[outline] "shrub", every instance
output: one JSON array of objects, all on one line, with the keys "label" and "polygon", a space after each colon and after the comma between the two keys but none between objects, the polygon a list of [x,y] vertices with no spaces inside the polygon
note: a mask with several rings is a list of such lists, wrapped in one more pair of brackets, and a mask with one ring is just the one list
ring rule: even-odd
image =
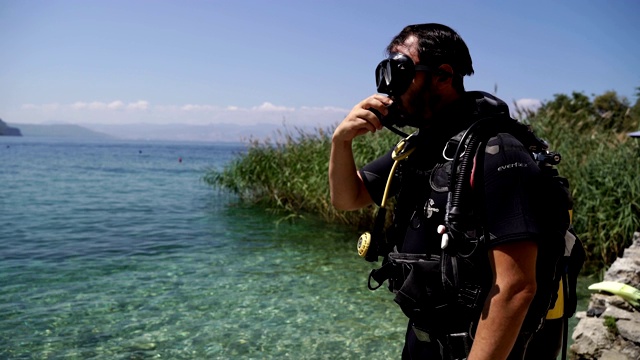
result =
[{"label": "shrub", "polygon": [[[215,187],[227,189],[240,196],[243,200],[261,204],[275,210],[283,210],[291,216],[302,216],[306,213],[316,214],[331,222],[339,222],[360,228],[367,228],[371,226],[376,208],[371,207],[351,212],[337,211],[330,203],[328,176],[329,159],[333,129],[315,129],[311,132],[298,129],[277,132],[276,139],[252,140],[246,153],[238,157],[221,171],[211,170],[203,177],[206,183]],[[398,136],[387,131],[382,131],[372,135],[355,139],[353,145],[356,164],[359,167],[387,151],[399,140]]]},{"label": "shrub", "polygon": [[[550,142],[551,148],[561,153],[563,160],[558,167],[561,174],[571,181],[574,200],[574,225],[587,250],[587,272],[594,272],[611,263],[630,242],[632,233],[640,228],[640,141],[628,138],[625,133],[640,129],[640,100],[631,109],[624,99],[620,100],[614,92],[608,92],[599,97],[595,105],[583,94],[574,92],[571,96],[557,94],[554,100],[545,104],[536,112],[518,111],[540,136]],[[292,216],[301,216],[306,213],[314,213],[331,222],[339,222],[360,228],[371,228],[375,212],[374,206],[352,212],[336,211],[330,203],[328,171],[332,129],[316,129],[311,132],[298,129],[287,131],[277,133],[277,140],[251,140],[249,150],[221,171],[209,171],[205,176],[205,181],[212,186],[229,189],[245,200],[263,204],[275,210],[283,210]],[[383,154],[401,139],[387,130],[355,139],[353,145],[355,161],[359,167]]]},{"label": "shrub", "polygon": [[[639,119],[631,117],[624,118],[618,117],[616,122],[598,120],[601,115],[594,111],[596,107],[591,104],[584,104],[584,95],[573,93],[573,102],[565,95],[556,96],[556,100],[543,106],[536,114],[532,114],[526,119],[532,126],[538,135],[550,142],[552,148],[561,153],[563,159],[558,168],[562,175],[570,179],[574,201],[574,226],[585,245],[587,252],[587,272],[593,272],[610,264],[630,244],[632,234],[640,228],[640,147],[638,141],[627,137],[625,132],[637,129]],[[618,115],[629,112],[618,109]],[[611,100],[612,94],[606,93],[607,99]],[[571,107],[575,102],[583,105]]]}]

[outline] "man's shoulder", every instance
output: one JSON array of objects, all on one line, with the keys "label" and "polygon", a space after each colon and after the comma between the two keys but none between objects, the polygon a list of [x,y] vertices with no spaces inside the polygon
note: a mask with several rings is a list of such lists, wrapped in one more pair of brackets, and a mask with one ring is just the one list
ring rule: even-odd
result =
[{"label": "man's shoulder", "polygon": [[483,91],[467,91],[463,96],[468,108],[474,115],[482,117],[493,116],[509,116],[509,107],[505,102],[496,96]]},{"label": "man's shoulder", "polygon": [[500,132],[494,136],[489,139],[486,146],[498,145],[507,148],[511,150],[526,150],[526,149],[522,142],[515,137],[515,136],[510,133],[504,132]]},{"label": "man's shoulder", "polygon": [[496,166],[504,165],[505,162],[509,163],[518,162],[526,163],[529,167],[535,164],[535,163],[530,152],[523,143],[510,133],[499,133],[488,140],[485,150],[485,159],[493,159],[489,161]]}]

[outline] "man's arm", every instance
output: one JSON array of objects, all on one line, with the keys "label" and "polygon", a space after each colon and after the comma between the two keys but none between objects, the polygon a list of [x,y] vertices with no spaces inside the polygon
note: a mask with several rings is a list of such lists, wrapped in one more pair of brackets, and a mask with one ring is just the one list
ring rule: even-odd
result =
[{"label": "man's arm", "polygon": [[358,173],[353,157],[352,142],[355,137],[381,129],[382,125],[377,117],[370,109],[375,109],[383,115],[387,115],[388,111],[386,107],[391,103],[390,99],[381,95],[374,95],[357,104],[338,126],[333,134],[331,152],[329,164],[329,179],[332,204],[339,210],[355,210],[371,204],[372,200],[364,185],[363,181]]},{"label": "man's arm", "polygon": [[332,204],[339,210],[353,210],[361,208],[374,203],[365,187],[364,182],[357,171],[353,157],[351,142],[337,142],[332,140],[331,154],[329,166],[329,175],[331,199]]},{"label": "man's arm", "polygon": [[471,351],[468,360],[474,360],[486,359],[490,360],[503,359],[507,358],[515,342],[530,305],[536,293],[536,262],[538,247],[534,241],[519,241],[496,246],[488,251],[494,277],[494,282],[485,302],[483,312],[480,319]]}]

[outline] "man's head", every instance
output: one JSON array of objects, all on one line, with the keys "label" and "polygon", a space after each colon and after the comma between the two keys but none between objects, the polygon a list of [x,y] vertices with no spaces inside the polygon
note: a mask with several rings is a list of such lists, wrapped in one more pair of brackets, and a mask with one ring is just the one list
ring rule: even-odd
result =
[{"label": "man's head", "polygon": [[415,76],[409,88],[400,97],[394,96],[396,101],[401,100],[400,106],[405,114],[415,119],[411,122],[418,126],[426,125],[421,119],[431,118],[433,114],[460,96],[464,91],[463,76],[473,74],[472,60],[466,45],[460,36],[453,29],[440,24],[431,23],[407,26],[393,39],[387,48],[388,54],[401,53],[412,59],[415,64],[421,68],[428,67],[429,71],[419,70],[415,72]]}]

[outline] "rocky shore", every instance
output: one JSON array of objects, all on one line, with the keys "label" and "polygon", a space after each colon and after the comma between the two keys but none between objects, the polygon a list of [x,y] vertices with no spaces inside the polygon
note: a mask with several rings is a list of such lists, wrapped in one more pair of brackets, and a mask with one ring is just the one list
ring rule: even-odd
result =
[{"label": "rocky shore", "polygon": [[[572,359],[631,360],[640,359],[640,311],[618,296],[602,293],[593,293],[587,311],[575,314],[580,320],[574,330],[572,337],[574,342],[570,349]],[[623,256],[617,259],[606,272],[604,281],[620,282],[640,289],[640,233],[636,232],[633,237],[633,244],[625,250]]]}]

